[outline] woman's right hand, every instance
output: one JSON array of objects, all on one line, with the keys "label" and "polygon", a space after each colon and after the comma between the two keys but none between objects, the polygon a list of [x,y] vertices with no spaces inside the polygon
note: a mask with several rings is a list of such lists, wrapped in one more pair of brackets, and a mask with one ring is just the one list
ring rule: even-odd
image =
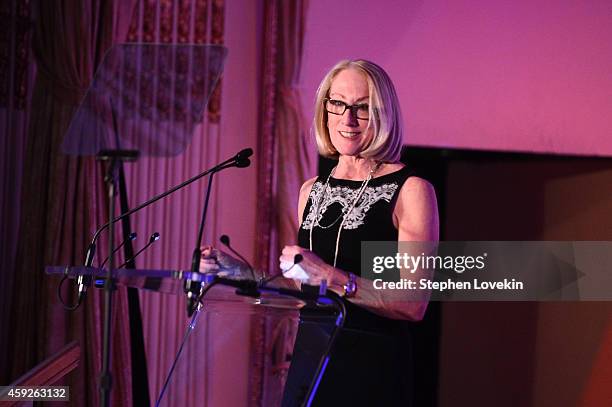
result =
[{"label": "woman's right hand", "polygon": [[201,248],[200,273],[216,273],[221,276],[232,277],[241,277],[249,275],[249,267],[243,262],[222,251],[211,246],[205,246]]}]

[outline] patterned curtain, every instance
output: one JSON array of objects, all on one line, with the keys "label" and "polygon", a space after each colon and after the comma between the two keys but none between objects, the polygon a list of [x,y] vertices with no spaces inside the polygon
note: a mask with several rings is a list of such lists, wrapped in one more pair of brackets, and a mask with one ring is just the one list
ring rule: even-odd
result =
[{"label": "patterned curtain", "polygon": [[[261,127],[259,134],[258,157],[258,188],[259,196],[257,233],[259,237],[257,251],[260,255],[258,267],[264,270],[278,270],[278,257],[283,246],[296,243],[298,225],[297,216],[298,192],[303,182],[315,174],[315,156],[314,144],[308,140],[308,125],[302,116],[299,89],[307,0],[286,1],[278,0],[266,0],[264,4],[264,23]],[[284,317],[255,322],[252,332],[253,363],[260,373],[251,378],[251,404],[266,406],[279,405],[285,380],[296,332],[296,320]]]},{"label": "patterned curtain", "polygon": [[[57,279],[43,275],[44,265],[82,264],[85,247],[96,226],[102,223],[106,214],[104,193],[100,168],[92,158],[70,157],[63,155],[60,148],[67,127],[105,52],[115,42],[125,40],[132,3],[128,1],[116,2],[100,0],[67,0],[52,2],[33,2],[33,34],[32,47],[36,60],[36,80],[29,105],[28,130],[23,157],[23,171],[17,252],[12,285],[11,314],[8,347],[5,352],[15,356],[7,369],[13,380],[73,339],[77,339],[81,345],[82,357],[78,369],[65,380],[71,388],[71,402],[77,405],[95,405],[98,397],[97,376],[101,366],[102,292],[91,290],[85,304],[76,312],[66,312],[56,298]],[[129,334],[113,337],[113,366],[123,367],[114,371],[113,403],[131,404],[131,376]],[[113,323],[115,331],[129,332],[124,291],[118,290]],[[74,293],[65,291],[65,298],[74,302]],[[102,249],[98,255],[105,256]]]},{"label": "patterned curtain", "polygon": [[[34,64],[31,57],[30,46],[32,33],[31,6],[29,0],[13,0],[0,3],[0,135],[0,209],[0,286],[0,327],[7,327],[13,292],[12,288],[19,227],[20,209],[19,205],[23,167],[22,162],[26,136],[28,119],[30,114],[29,103],[34,72]],[[9,366],[8,352],[0,352],[0,382],[9,384],[10,380],[8,369],[4,368]],[[4,329],[0,335],[0,349],[8,349],[8,330]]]},{"label": "patterned curtain", "polygon": [[[132,20],[128,36],[128,41],[134,43],[189,44],[209,44],[222,45],[224,29],[224,0],[140,0]],[[220,79],[208,103],[208,122],[218,124],[220,119],[221,81]]]}]

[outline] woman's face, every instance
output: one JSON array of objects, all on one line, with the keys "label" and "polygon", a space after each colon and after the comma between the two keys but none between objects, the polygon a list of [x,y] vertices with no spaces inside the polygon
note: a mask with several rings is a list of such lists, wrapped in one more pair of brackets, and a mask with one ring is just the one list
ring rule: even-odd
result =
[{"label": "woman's face", "polygon": [[[359,155],[367,146],[370,143],[373,136],[373,130],[368,128],[368,119],[358,119],[357,116],[364,117],[364,113],[357,113],[357,109],[346,109],[342,115],[327,113],[327,124],[332,144],[340,155],[353,156]],[[367,105],[369,100],[369,92],[368,85],[365,75],[354,69],[348,68],[338,73],[332,81],[329,94],[329,98],[334,100],[341,101],[349,105]],[[365,106],[361,106],[361,112],[364,112]]]}]

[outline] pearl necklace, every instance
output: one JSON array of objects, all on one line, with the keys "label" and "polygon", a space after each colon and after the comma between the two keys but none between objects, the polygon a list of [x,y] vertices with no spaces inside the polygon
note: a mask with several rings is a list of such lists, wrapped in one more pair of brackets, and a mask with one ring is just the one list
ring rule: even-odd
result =
[{"label": "pearl necklace", "polygon": [[376,171],[378,170],[382,163],[383,162],[377,162],[371,169],[366,179],[362,183],[355,198],[347,212],[343,210],[339,217],[333,221],[330,225],[324,226],[318,224],[318,220],[321,202],[322,202],[329,188],[329,182],[337,167],[334,167],[328,176],[321,193],[316,203],[313,223],[309,232],[309,250],[313,251],[313,228],[317,225],[323,229],[327,229],[333,226],[341,217],[342,219],[338,231],[336,241],[333,266],[335,269],[336,265],[339,247],[339,243],[342,230],[345,221],[356,205]]}]

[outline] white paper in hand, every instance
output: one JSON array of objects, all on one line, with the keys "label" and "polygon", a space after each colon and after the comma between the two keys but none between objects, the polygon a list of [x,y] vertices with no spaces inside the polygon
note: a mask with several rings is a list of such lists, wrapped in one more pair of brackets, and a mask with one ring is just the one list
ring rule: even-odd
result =
[{"label": "white paper in hand", "polygon": [[292,262],[281,262],[280,265],[284,277],[301,281],[303,283],[307,282],[309,278],[308,274],[303,270],[299,264],[295,264]]}]

